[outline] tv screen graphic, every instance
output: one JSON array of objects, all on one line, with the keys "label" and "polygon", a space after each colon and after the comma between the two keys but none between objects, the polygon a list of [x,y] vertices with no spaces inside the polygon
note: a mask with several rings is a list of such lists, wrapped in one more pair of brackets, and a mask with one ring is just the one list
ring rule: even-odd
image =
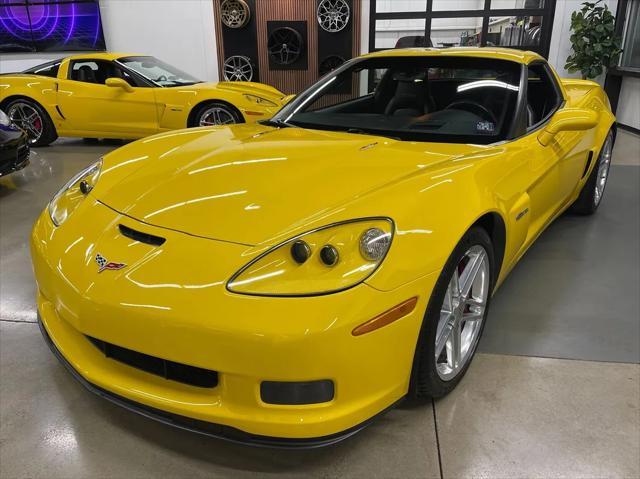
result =
[{"label": "tv screen graphic", "polygon": [[101,51],[105,49],[105,45],[98,2],[91,0],[78,1],[62,0],[0,0],[0,53],[21,52]]}]

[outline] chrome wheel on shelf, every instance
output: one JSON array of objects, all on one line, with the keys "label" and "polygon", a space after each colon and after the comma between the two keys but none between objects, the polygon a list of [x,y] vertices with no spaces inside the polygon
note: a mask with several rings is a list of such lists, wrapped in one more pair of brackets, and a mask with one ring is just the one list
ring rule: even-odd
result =
[{"label": "chrome wheel on shelf", "polygon": [[488,256],[486,250],[481,245],[474,245],[463,255],[454,271],[449,283],[440,312],[440,316],[436,330],[435,343],[435,362],[438,375],[444,381],[448,381],[456,377],[472,357],[481,332],[490,288],[490,268]]},{"label": "chrome wheel on shelf", "polygon": [[226,81],[251,81],[253,77],[253,68],[249,57],[238,55],[229,57],[225,60],[223,68],[223,74]]},{"label": "chrome wheel on shelf", "polygon": [[598,206],[603,196],[609,174],[611,163],[613,144],[613,136],[609,135],[606,140],[601,153],[595,185],[594,197],[594,205]]},{"label": "chrome wheel on shelf", "polygon": [[230,28],[234,28],[235,29],[244,27],[249,22],[251,14],[248,4],[243,0],[224,0],[221,5],[221,20],[224,25]]},{"label": "chrome wheel on shelf", "polygon": [[317,11],[317,21],[321,28],[327,32],[334,33],[341,31],[347,26],[350,18],[350,9],[348,3],[344,0],[322,0],[318,6]]},{"label": "chrome wheel on shelf", "polygon": [[32,144],[36,143],[42,135],[44,128],[44,122],[39,112],[31,105],[25,102],[14,102],[9,108],[7,114],[12,123],[26,132],[29,138],[29,142]]}]

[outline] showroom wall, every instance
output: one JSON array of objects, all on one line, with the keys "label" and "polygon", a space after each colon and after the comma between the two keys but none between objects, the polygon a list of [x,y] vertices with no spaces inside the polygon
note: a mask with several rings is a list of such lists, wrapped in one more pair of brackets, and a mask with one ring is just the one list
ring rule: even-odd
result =
[{"label": "showroom wall", "polygon": [[[105,38],[108,50],[149,54],[154,55],[204,80],[217,80],[218,74],[212,0],[101,0],[100,4]],[[20,71],[43,62],[62,57],[65,53],[0,54],[0,73]]]}]

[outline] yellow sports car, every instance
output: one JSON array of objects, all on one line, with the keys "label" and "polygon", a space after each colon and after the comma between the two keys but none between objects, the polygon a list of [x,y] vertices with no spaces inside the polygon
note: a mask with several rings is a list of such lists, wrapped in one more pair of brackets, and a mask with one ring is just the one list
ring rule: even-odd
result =
[{"label": "yellow sports car", "polygon": [[94,53],[73,56],[34,67],[19,74],[0,75],[0,109],[4,110],[15,124],[28,132],[32,146],[47,146],[59,136],[134,139],[161,132],[189,127],[252,122],[269,118],[282,107],[284,94],[269,85],[247,82],[231,82],[205,83],[153,57],[108,53]]},{"label": "yellow sports car", "polygon": [[440,397],[453,389],[468,369],[482,332],[493,292],[545,227],[569,207],[579,214],[593,213],[603,199],[615,133],[614,118],[603,90],[591,81],[560,80],[543,58],[531,52],[473,48],[400,50],[373,53],[348,62],[309,87],[268,121],[255,124],[192,129],[161,134],[126,145],[77,174],[55,195],[34,226],[31,245],[38,290],[38,310],[42,331],[56,355],[88,389],[136,412],[181,427],[240,442],[293,447],[327,445],[350,436],[404,397]]}]

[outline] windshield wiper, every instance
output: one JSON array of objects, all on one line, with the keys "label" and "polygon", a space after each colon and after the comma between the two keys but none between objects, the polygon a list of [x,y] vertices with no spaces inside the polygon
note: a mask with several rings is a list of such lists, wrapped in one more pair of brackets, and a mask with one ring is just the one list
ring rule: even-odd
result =
[{"label": "windshield wiper", "polygon": [[399,140],[399,138],[395,137],[385,134],[378,133],[377,131],[373,130],[365,130],[358,128],[349,128],[345,131],[348,133],[356,134],[360,134],[372,136],[378,136],[395,140]]},{"label": "windshield wiper", "polygon": [[275,120],[273,119],[267,119],[269,120],[265,120],[258,122],[260,123],[267,126],[272,126],[280,128],[288,128],[286,127],[294,128],[298,128],[297,126],[280,119]]}]

